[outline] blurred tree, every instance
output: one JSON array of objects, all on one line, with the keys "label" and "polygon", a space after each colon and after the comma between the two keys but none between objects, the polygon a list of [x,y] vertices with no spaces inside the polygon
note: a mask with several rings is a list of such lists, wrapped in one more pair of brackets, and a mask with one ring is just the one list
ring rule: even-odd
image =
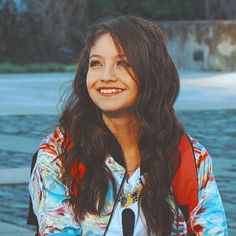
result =
[{"label": "blurred tree", "polygon": [[36,61],[41,59],[39,51],[39,47],[34,47],[37,42],[39,46],[43,44],[39,39],[39,36],[43,34],[38,26],[38,19],[28,12],[20,11],[16,6],[14,0],[7,0],[9,1],[0,0],[0,39],[1,43],[0,52],[0,62],[6,61],[20,63],[28,63],[32,61]]},{"label": "blurred tree", "polygon": [[234,0],[205,0],[205,6],[206,18],[211,20],[216,19],[236,19],[236,1]]},{"label": "blurred tree", "polygon": [[192,19],[200,19],[204,18],[204,1],[192,0],[148,0],[144,1],[136,0],[129,1],[123,0],[112,0],[115,4],[118,11],[123,14],[132,14],[156,20],[169,20]]},{"label": "blurred tree", "polygon": [[204,17],[204,1],[193,0],[189,1],[183,0],[158,0],[159,4],[157,5],[156,12],[156,18],[160,20],[179,20],[183,19],[188,20],[203,19]]},{"label": "blurred tree", "polygon": [[40,62],[44,61],[47,57],[47,55],[45,55],[45,47],[44,49],[45,41],[43,35],[42,29],[40,26],[40,21],[38,17],[33,15],[28,12],[25,12],[20,15],[18,22],[18,45],[17,50],[15,50],[14,55],[16,55],[12,58],[12,62],[17,63],[23,63],[21,64],[36,62]]},{"label": "blurred tree", "polygon": [[17,10],[15,4],[13,0],[6,1],[2,0],[0,0],[0,23],[1,21],[0,28],[0,40],[1,44],[0,51],[0,61],[4,60],[5,57],[9,57],[9,58],[13,57],[15,51],[17,47],[18,39],[17,35],[18,27],[17,21],[18,19]]},{"label": "blurred tree", "polygon": [[66,17],[63,15],[67,12],[66,10],[67,2],[60,0],[42,0],[40,1],[24,0],[27,7],[27,12],[28,12],[37,19],[37,30],[35,30],[33,37],[38,40],[32,42],[38,49],[43,59],[54,60],[55,55],[59,48],[63,48],[66,43],[67,38],[65,32],[67,25]]}]

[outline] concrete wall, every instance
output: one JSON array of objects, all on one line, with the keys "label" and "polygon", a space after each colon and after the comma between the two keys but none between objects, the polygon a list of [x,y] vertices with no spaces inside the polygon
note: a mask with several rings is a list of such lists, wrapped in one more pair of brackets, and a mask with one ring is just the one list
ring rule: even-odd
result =
[{"label": "concrete wall", "polygon": [[158,23],[165,35],[170,55],[171,55],[178,68],[183,68],[205,70],[231,71],[236,69],[236,20],[222,20],[212,21],[200,20],[198,21],[168,21],[158,22]]}]

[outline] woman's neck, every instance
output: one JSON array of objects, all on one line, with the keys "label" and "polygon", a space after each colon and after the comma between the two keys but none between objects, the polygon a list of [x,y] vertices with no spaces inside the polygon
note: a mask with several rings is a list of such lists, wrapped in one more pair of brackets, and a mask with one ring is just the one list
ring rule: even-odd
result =
[{"label": "woman's neck", "polygon": [[138,124],[137,119],[132,116],[112,117],[106,116],[108,115],[103,114],[103,118],[104,122],[116,138],[120,145],[123,152],[125,165],[126,166],[127,176],[130,177],[140,165],[141,159],[140,153],[138,145]]},{"label": "woman's neck", "polygon": [[104,122],[116,138],[120,144],[123,150],[131,145],[137,145],[138,141],[138,124],[137,120],[134,116],[126,115],[128,116],[116,117],[111,117],[105,114],[103,114],[103,118]]}]

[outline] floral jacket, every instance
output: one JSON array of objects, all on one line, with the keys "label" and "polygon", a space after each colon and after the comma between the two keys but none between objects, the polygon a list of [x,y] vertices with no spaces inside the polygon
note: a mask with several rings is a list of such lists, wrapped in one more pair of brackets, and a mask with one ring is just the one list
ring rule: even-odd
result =
[{"label": "floral jacket", "polygon": [[[109,222],[114,204],[112,183],[110,186],[107,193],[105,206],[100,216],[88,214],[82,222],[78,223],[75,219],[70,201],[70,189],[60,181],[64,172],[61,158],[56,158],[62,151],[63,144],[64,140],[62,132],[57,128],[54,133],[48,136],[42,143],[39,148],[37,160],[32,173],[29,188],[34,212],[37,217],[39,228],[39,235],[43,236],[47,235],[64,236],[77,236],[81,235],[88,236],[99,236],[104,235]],[[187,224],[192,228],[195,235],[219,236],[228,235],[226,219],[221,199],[212,170],[212,162],[211,158],[203,146],[190,137],[193,147],[197,170],[198,180],[198,205],[191,212],[188,222],[185,222],[182,212],[176,205],[176,203],[171,199],[173,207],[178,210],[175,213],[175,219],[173,227],[172,235],[178,235],[182,236],[187,235]],[[110,153],[105,159],[105,163],[112,172],[117,185],[118,191],[125,176],[125,169],[120,161]],[[110,236],[108,232],[106,235]]]}]

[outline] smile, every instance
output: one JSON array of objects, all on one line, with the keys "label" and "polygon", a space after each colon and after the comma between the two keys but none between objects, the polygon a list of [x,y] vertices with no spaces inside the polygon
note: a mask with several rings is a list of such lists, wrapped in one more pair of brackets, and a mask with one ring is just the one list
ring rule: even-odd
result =
[{"label": "smile", "polygon": [[123,90],[119,88],[108,88],[110,89],[100,88],[102,89],[98,89],[99,93],[103,95],[113,95],[121,93]]}]

